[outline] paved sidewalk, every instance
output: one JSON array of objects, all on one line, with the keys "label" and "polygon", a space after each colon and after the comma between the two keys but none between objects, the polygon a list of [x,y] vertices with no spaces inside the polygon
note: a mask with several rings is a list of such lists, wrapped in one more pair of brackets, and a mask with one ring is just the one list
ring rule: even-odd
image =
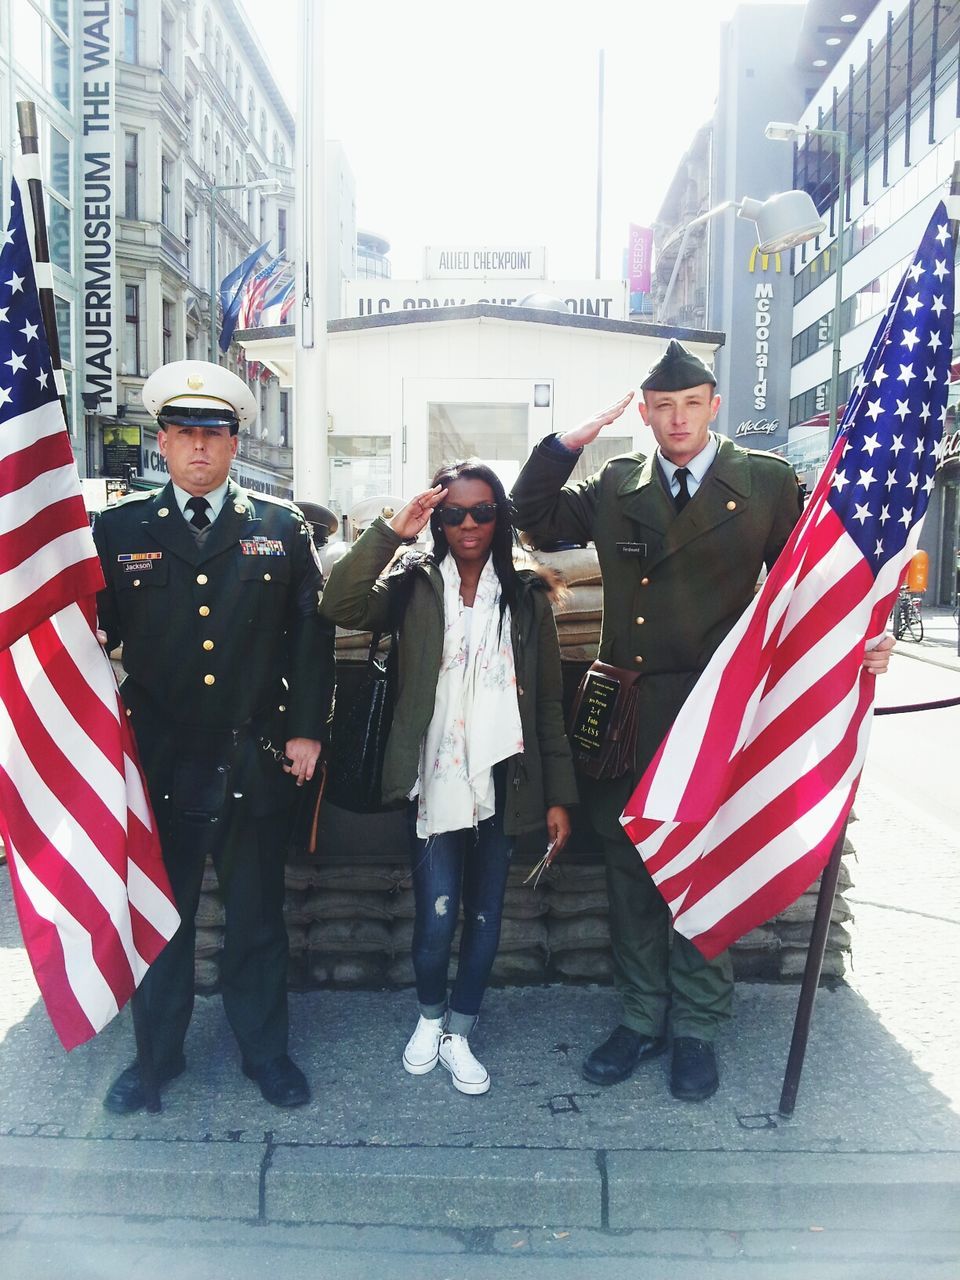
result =
[{"label": "paved sidewalk", "polygon": [[952,608],[943,606],[922,606],[924,638],[918,643],[905,636],[897,645],[897,652],[909,657],[960,671],[960,657],[958,653],[958,623]]},{"label": "paved sidewalk", "polygon": [[[787,1122],[776,1115],[797,994],[795,986],[740,985],[735,1019],[719,1046],[724,1078],[720,1092],[704,1105],[679,1104],[666,1091],[667,1057],[649,1064],[625,1084],[603,1091],[584,1082],[578,1069],[583,1056],[617,1019],[613,993],[593,987],[491,991],[473,1044],[494,1078],[485,1098],[461,1097],[440,1068],[422,1079],[405,1075],[398,1061],[415,1012],[410,992],[315,993],[292,997],[293,1051],[314,1084],[315,1101],[293,1114],[276,1111],[241,1074],[217,998],[199,999],[188,1043],[189,1071],[165,1091],[163,1114],[116,1119],[99,1104],[110,1079],[130,1055],[131,1033],[126,1013],[92,1043],[67,1055],[61,1050],[39,1003],[18,939],[6,880],[0,895],[0,989],[6,1034],[0,1045],[0,1211],[22,1227],[47,1215],[144,1215],[269,1224],[383,1224],[462,1230],[531,1227],[675,1231],[902,1232],[915,1243],[936,1238],[938,1250],[960,1221],[960,1047],[952,965],[922,965],[956,945],[960,920],[960,876],[955,868],[938,883],[937,925],[897,906],[898,946],[910,948],[917,979],[900,1000],[877,962],[890,926],[881,882],[865,881],[864,923],[873,936],[853,985],[820,992],[796,1116]],[[854,837],[896,857],[896,832],[884,834],[882,803],[866,794],[861,807],[879,816],[854,828]],[[941,833],[921,842],[934,858]]]}]

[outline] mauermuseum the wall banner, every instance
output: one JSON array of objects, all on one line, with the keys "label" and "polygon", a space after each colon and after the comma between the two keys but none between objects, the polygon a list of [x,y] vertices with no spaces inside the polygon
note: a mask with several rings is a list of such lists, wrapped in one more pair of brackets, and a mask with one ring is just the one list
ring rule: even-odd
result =
[{"label": "mauermuseum the wall banner", "polygon": [[396,311],[447,308],[481,303],[515,307],[534,295],[542,302],[545,296],[562,301],[571,314],[621,320],[628,318],[626,285],[623,281],[603,280],[575,281],[547,281],[532,279],[515,279],[500,281],[462,279],[408,281],[368,279],[345,282],[343,316],[347,318],[375,315]]},{"label": "mauermuseum the wall banner", "polygon": [[117,305],[115,274],[115,225],[116,175],[114,162],[116,118],[114,69],[115,57],[116,6],[109,0],[82,0],[80,48],[81,72],[79,89],[82,132],[80,143],[80,227],[82,299],[82,346],[81,391],[99,395],[98,413],[113,414],[116,408],[116,361]]}]

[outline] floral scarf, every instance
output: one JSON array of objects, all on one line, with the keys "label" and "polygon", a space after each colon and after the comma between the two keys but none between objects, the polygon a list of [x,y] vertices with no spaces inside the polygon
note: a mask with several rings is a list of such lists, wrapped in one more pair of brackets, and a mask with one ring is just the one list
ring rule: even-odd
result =
[{"label": "floral scarf", "polygon": [[446,554],[439,566],[443,584],[444,634],[434,713],[421,745],[417,834],[419,838],[473,827],[496,812],[492,765],[524,751],[518,699],[509,607],[505,610],[500,628],[500,583],[490,557],[482,570],[473,607],[469,647],[465,635],[459,572],[452,554]]}]

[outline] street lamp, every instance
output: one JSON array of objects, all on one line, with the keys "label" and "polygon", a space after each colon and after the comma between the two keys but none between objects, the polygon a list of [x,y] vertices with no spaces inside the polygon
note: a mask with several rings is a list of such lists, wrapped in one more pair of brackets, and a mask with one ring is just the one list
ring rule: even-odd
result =
[{"label": "street lamp", "polygon": [[809,193],[802,191],[792,190],[775,194],[762,202],[747,196],[738,201],[731,199],[721,203],[695,218],[672,234],[659,251],[661,256],[678,236],[682,237],[676,260],[660,306],[661,313],[666,317],[667,307],[683,257],[688,237],[692,229],[730,208],[735,208],[739,216],[756,222],[759,249],[763,253],[773,253],[791,248],[822,233],[827,225],[821,220]]},{"label": "street lamp", "polygon": [[839,403],[839,379],[841,348],[841,315],[842,293],[844,207],[846,193],[847,149],[847,135],[844,131],[818,128],[807,128],[796,124],[773,121],[767,124],[764,135],[771,140],[795,143],[802,137],[817,136],[832,139],[836,146],[838,158],[838,196],[836,234],[835,296],[833,317],[832,356],[829,414],[829,434],[832,443],[837,424]]},{"label": "street lamp", "polygon": [[210,305],[210,363],[218,363],[216,325],[217,321],[216,236],[217,209],[216,200],[219,193],[237,190],[248,190],[259,189],[267,193],[277,193],[283,188],[278,179],[265,178],[243,183],[219,184],[201,179],[202,186],[209,196],[210,204],[210,239],[209,250],[210,264],[209,283]]}]

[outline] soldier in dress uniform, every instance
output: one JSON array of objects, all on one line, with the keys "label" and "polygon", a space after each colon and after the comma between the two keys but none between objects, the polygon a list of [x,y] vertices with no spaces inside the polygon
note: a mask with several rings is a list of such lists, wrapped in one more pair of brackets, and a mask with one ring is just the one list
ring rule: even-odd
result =
[{"label": "soldier in dress uniform", "polygon": [[[159,423],[158,443],[171,479],[159,492],[133,494],[98,516],[94,533],[107,585],[98,598],[99,623],[108,649],[123,642],[122,698],[138,743],[167,869],[183,922],[146,976],[140,994],[159,1083],[164,1085],[185,1070],[184,1042],[193,1007],[195,918],[207,855],[214,860],[226,912],[220,984],[226,1015],[240,1047],[242,1069],[272,1104],[286,1108],[309,1101],[308,1082],[289,1056],[286,981],[288,945],[283,913],[286,830],[296,789],[313,777],[326,737],[334,688],[333,630],[317,614],[321,576],[308,526],[293,503],[244,490],[228,477],[240,427],[257,418],[256,400],[241,379],[215,364],[186,360],[160,367],[143,386],[143,402]],[[136,1112],[146,1101],[136,1061],[114,1081],[103,1104],[116,1115]]]}]

